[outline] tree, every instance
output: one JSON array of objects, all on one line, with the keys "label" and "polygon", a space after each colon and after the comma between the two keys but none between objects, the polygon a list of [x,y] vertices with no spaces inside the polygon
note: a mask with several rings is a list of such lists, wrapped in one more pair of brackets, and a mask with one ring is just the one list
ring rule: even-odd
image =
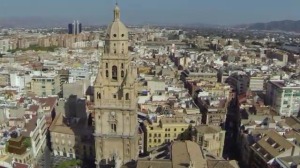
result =
[{"label": "tree", "polygon": [[78,167],[82,166],[82,162],[83,161],[74,159],[72,160],[60,162],[57,166],[54,167],[57,168],[67,168]]},{"label": "tree", "polygon": [[31,139],[30,138],[26,138],[23,142],[23,144],[26,148],[30,148],[31,146]]}]

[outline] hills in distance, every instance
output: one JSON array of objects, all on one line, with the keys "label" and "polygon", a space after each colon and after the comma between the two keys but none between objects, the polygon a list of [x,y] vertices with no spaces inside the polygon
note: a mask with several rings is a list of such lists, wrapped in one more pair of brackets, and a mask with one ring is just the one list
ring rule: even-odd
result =
[{"label": "hills in distance", "polygon": [[[178,24],[185,27],[192,27],[207,28],[209,27],[214,28],[218,27],[219,28],[224,28],[228,27],[241,28],[249,30],[259,30],[274,31],[278,31],[295,32],[300,33],[300,20],[296,21],[290,20],[285,20],[281,21],[273,21],[265,23],[259,23],[247,24],[232,26],[223,26],[215,24],[216,25],[210,24],[199,24],[201,23],[193,24]],[[65,27],[68,22],[70,22],[70,20],[66,19],[48,19],[50,18],[45,19],[37,17],[33,18],[0,18],[0,27],[8,27],[12,28],[19,27],[24,27],[28,28],[39,27],[39,28],[44,27],[51,27],[60,26]],[[90,23],[86,23],[87,26]],[[89,22],[92,23],[94,22]],[[171,25],[174,26],[176,25]]]},{"label": "hills in distance", "polygon": [[259,30],[274,31],[278,31],[295,32],[300,32],[300,20],[296,21],[290,20],[285,20],[281,21],[273,21],[265,23],[260,23],[248,24],[236,26],[234,27],[239,28],[244,28],[250,30]]}]

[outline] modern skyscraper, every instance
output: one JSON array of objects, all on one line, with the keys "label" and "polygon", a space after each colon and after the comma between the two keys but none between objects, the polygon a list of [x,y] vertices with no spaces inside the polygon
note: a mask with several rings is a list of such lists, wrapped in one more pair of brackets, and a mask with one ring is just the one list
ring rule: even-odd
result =
[{"label": "modern skyscraper", "polygon": [[82,24],[77,20],[78,21],[74,21],[73,23],[68,24],[68,34],[72,34],[76,35],[81,33],[82,31]]},{"label": "modern skyscraper", "polygon": [[137,70],[136,66],[132,64],[132,57],[128,53],[128,31],[126,27],[120,20],[120,8],[116,5],[114,12],[114,19],[110,26],[108,27],[105,41],[104,54],[101,59],[99,71],[96,79],[94,88],[95,102],[95,144],[96,158],[95,158],[97,167],[102,167],[109,166],[118,168],[122,165],[137,159],[138,153],[138,131],[138,126],[136,108],[137,104],[136,97],[136,84],[135,80],[137,75]]}]

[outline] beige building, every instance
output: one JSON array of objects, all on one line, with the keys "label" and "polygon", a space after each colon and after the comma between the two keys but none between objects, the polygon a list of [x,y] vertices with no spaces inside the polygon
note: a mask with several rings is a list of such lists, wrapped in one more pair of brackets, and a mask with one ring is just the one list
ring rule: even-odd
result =
[{"label": "beige building", "polygon": [[130,62],[134,59],[128,54],[128,31],[126,27],[120,20],[120,10],[117,5],[114,10],[114,19],[111,25],[108,27],[105,41],[104,54],[101,59],[100,64],[100,68],[96,79],[94,88],[95,114],[95,145],[96,155],[95,162],[97,167],[109,166],[118,168],[122,165],[137,159],[138,153],[138,128],[137,115],[136,84],[135,80],[137,75],[137,68]]},{"label": "beige building", "polygon": [[0,73],[0,85],[1,87],[10,86],[10,74],[8,73]]},{"label": "beige building", "polygon": [[93,131],[92,127],[88,126],[86,119],[72,119],[68,121],[60,112],[53,122],[49,129],[50,130],[51,140],[52,147],[54,156],[62,156],[72,158],[78,158],[82,159],[87,158],[94,158],[94,144]]},{"label": "beige building", "polygon": [[37,76],[33,76],[29,86],[29,90],[34,93],[40,96],[44,97],[50,95],[56,95],[61,92],[60,87],[60,80],[59,75],[55,74],[51,75],[45,75]]},{"label": "beige building", "polygon": [[224,145],[225,137],[225,131],[220,128],[219,126],[209,125],[200,125],[195,127],[194,141],[198,143],[201,147],[205,149],[212,154],[218,157],[222,157]]},{"label": "beige building", "polygon": [[255,168],[268,167],[269,164],[274,158],[279,157],[296,156],[300,154],[300,148],[291,142],[290,142],[282,136],[276,132],[272,130],[271,130],[266,133],[261,135],[261,139],[259,140],[250,147],[251,151],[250,152],[250,158],[249,162],[251,168]]},{"label": "beige building", "polygon": [[163,143],[172,142],[175,140],[186,139],[187,137],[186,132],[187,134],[188,130],[190,124],[185,121],[183,117],[173,117],[171,118],[163,118],[159,120],[156,122],[150,123],[144,122],[146,131],[145,129],[146,134],[145,141],[145,150],[148,151],[152,148],[162,145]]},{"label": "beige building", "polygon": [[[138,159],[136,168],[238,168],[237,162],[233,160],[229,161],[229,160],[216,159],[207,154],[201,149],[197,143],[190,141],[177,141],[163,149],[163,148],[157,149],[160,150],[155,152],[157,153],[152,153],[148,158]],[[162,154],[167,153],[166,155],[170,155],[169,157]]]}]

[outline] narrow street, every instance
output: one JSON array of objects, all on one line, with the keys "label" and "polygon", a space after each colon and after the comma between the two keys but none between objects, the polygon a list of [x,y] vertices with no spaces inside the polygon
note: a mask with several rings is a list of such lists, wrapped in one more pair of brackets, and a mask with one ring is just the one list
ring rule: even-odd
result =
[{"label": "narrow street", "polygon": [[240,121],[240,117],[239,110],[235,102],[235,100],[230,101],[230,105],[228,107],[227,120],[226,118],[225,128],[226,132],[224,149],[223,156],[226,159],[230,159],[230,160],[234,159],[235,160],[239,160],[239,147],[237,144],[237,139],[239,131]]}]

